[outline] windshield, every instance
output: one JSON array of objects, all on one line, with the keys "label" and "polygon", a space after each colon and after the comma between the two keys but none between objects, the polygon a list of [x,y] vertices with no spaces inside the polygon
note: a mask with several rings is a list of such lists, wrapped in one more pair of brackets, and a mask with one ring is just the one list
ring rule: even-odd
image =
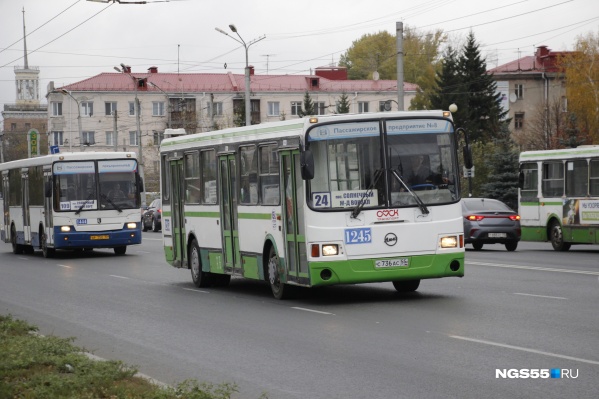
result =
[{"label": "windshield", "polygon": [[137,163],[134,159],[122,160],[84,161],[56,162],[53,167],[54,177],[55,209],[59,211],[74,211],[78,213],[84,211],[102,209],[115,209],[120,210],[140,207],[140,199],[136,181],[137,171]]},{"label": "windshield", "polygon": [[311,207],[317,209],[330,209],[391,207],[434,205],[452,202],[458,199],[456,180],[457,174],[456,152],[451,121],[442,119],[411,120],[396,120],[356,122],[318,126],[309,131],[308,142],[314,157],[315,169],[314,179],[310,181],[308,199]]}]

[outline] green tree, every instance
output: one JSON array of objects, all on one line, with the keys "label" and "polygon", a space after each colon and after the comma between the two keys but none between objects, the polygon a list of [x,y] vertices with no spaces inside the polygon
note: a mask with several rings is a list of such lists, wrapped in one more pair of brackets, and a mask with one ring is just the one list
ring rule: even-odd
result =
[{"label": "green tree", "polygon": [[245,97],[242,97],[241,101],[237,101],[234,106],[233,115],[233,123],[235,127],[239,127],[244,126],[246,125],[245,116]]},{"label": "green tree", "polygon": [[314,104],[308,91],[306,91],[304,96],[303,105],[302,109],[298,111],[298,116],[301,117],[313,115],[315,114]]},{"label": "green tree", "polygon": [[517,210],[518,205],[517,201],[518,193],[519,152],[511,136],[508,122],[502,122],[496,135],[492,140],[491,153],[484,153],[485,161],[489,169],[488,175],[483,176],[484,180],[480,187],[481,196],[496,199],[505,203],[513,209]]},{"label": "green tree", "polygon": [[349,99],[346,93],[344,92],[343,92],[336,106],[336,113],[341,114],[349,113],[350,109],[350,104]]},{"label": "green tree", "polygon": [[444,52],[439,73],[436,79],[436,89],[429,96],[431,109],[437,109],[448,110],[450,104],[456,104],[458,108],[457,112],[453,114],[454,121],[459,127],[463,124],[467,116],[465,96],[462,92],[462,75],[459,69],[459,64],[458,53],[452,46],[448,46]]}]

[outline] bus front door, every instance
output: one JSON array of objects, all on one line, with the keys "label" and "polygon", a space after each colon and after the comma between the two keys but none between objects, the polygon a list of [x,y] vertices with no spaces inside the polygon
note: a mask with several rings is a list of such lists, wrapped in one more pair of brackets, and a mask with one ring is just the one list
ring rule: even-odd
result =
[{"label": "bus front door", "polygon": [[287,151],[280,152],[280,158],[282,173],[284,192],[284,200],[283,205],[284,211],[285,241],[285,252],[287,280],[295,282],[299,284],[309,284],[309,277],[306,252],[305,237],[304,210],[304,198],[303,181],[300,174],[299,150]]},{"label": "bus front door", "polygon": [[10,222],[9,199],[9,184],[8,171],[5,171],[2,175],[2,183],[3,191],[2,189],[3,195],[2,199],[3,201],[3,224],[2,237],[1,237],[3,241],[7,242],[8,238],[10,235]]},{"label": "bus front door", "polygon": [[[44,232],[43,230],[44,237],[40,237],[40,243],[44,239],[46,240],[46,244],[52,244],[54,239],[53,234],[53,196],[47,196],[45,192],[44,193]],[[46,169],[48,170],[44,170],[44,191],[47,187],[51,188],[53,184],[52,173],[51,169]]]},{"label": "bus front door", "polygon": [[[172,235],[173,266],[185,268],[187,265],[186,241],[184,206],[184,184],[183,163],[182,159],[169,160],[170,199],[171,201],[171,222],[170,231]],[[168,226],[162,226],[165,235],[168,231]],[[165,219],[162,223],[169,223]]]},{"label": "bus front door", "polygon": [[239,237],[238,233],[237,194],[236,161],[234,155],[224,155],[219,157],[220,187],[220,211],[221,215],[222,233],[224,268],[226,273],[241,275],[242,273],[240,262]]}]

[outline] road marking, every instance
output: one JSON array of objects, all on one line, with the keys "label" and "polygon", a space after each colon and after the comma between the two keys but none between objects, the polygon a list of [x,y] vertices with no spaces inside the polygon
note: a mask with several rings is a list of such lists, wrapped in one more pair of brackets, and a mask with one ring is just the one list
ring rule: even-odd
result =
[{"label": "road marking", "polygon": [[585,359],[574,357],[548,352],[527,348],[505,344],[490,341],[471,338],[461,336],[447,335],[451,338],[472,342],[495,346],[527,352],[532,353],[553,357],[585,363],[596,365],[599,365],[599,361]]},{"label": "road marking", "polygon": [[209,293],[209,291],[198,290],[198,289],[183,288],[184,290],[196,292],[205,293]]},{"label": "road marking", "polygon": [[25,260],[29,260],[29,258],[23,257],[18,257],[18,259]]},{"label": "road marking", "polygon": [[58,264],[56,265],[64,268],[71,268],[73,267],[66,265]]},{"label": "road marking", "polygon": [[130,279],[129,277],[116,275],[109,275],[109,276],[117,278],[126,279]]},{"label": "road marking", "polygon": [[578,270],[570,270],[564,269],[550,268],[530,266],[515,265],[503,264],[499,264],[480,262],[475,262],[467,261],[466,264],[493,267],[509,268],[520,269],[534,270],[543,271],[548,271],[565,273],[580,274],[591,275],[595,275],[599,276],[599,272],[588,271]]},{"label": "road marking", "polygon": [[514,295],[520,295],[527,296],[544,298],[555,299],[562,299],[566,300],[569,299],[564,297],[550,296],[541,295],[522,293],[514,293]]},{"label": "road marking", "polygon": [[148,254],[152,252],[149,251],[137,250],[134,252],[139,253],[144,253]]},{"label": "road marking", "polygon": [[329,315],[333,315],[335,314],[327,312],[319,311],[315,310],[306,308],[298,307],[292,307],[292,309],[300,310],[310,312],[321,314]]}]

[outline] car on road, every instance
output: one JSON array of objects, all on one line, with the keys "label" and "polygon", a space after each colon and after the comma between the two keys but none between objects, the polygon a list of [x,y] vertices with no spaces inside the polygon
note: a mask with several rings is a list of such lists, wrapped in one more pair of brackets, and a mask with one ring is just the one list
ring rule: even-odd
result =
[{"label": "car on road", "polygon": [[143,212],[142,217],[142,229],[144,232],[150,229],[155,232],[161,230],[161,212],[162,214],[161,199],[154,199],[150,204],[147,209]]},{"label": "car on road", "polygon": [[520,216],[504,203],[498,200],[487,198],[463,198],[462,205],[465,243],[472,245],[475,250],[481,250],[484,244],[504,244],[508,251],[515,251],[521,238]]}]

